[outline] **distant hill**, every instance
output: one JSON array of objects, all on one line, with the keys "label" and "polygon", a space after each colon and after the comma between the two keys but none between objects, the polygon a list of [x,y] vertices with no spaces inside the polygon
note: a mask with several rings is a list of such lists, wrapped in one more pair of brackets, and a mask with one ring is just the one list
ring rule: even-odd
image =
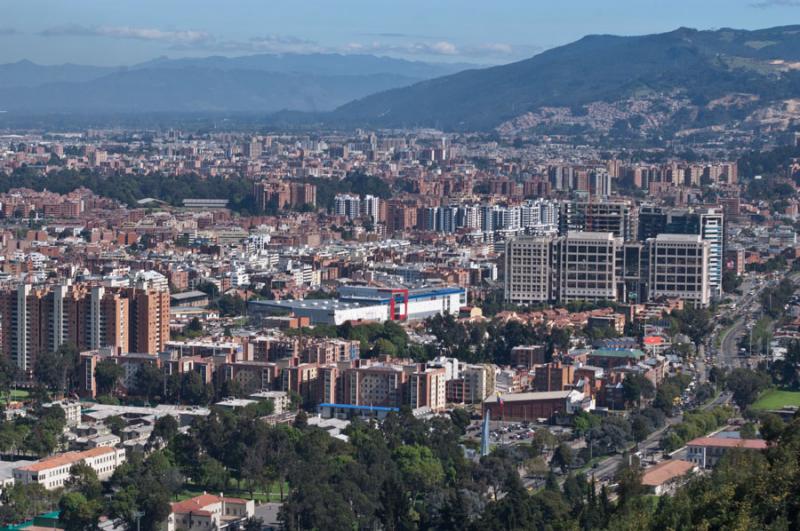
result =
[{"label": "distant hill", "polygon": [[426,126],[454,130],[476,130],[498,128],[507,131],[536,129],[556,132],[606,128],[617,132],[666,131],[674,135],[717,124],[748,123],[786,127],[800,119],[800,25],[750,31],[727,29],[704,31],[682,28],[668,33],[628,37],[596,35],[542,53],[526,60],[496,67],[468,70],[362,98],[344,105],[328,116],[330,123],[396,127]]},{"label": "distant hill", "polygon": [[91,66],[69,64],[49,66],[39,65],[27,60],[0,65],[0,88],[19,87],[35,87],[49,83],[68,82],[78,83],[95,79],[114,72],[117,68]]},{"label": "distant hill", "polygon": [[25,61],[0,66],[0,110],[23,113],[230,112],[328,111],[351,100],[373,93],[412,84],[425,79],[449,74],[473,65],[417,62],[369,55],[303,54],[263,55],[174,59],[161,58],[130,67],[99,67],[75,65],[44,66]]}]

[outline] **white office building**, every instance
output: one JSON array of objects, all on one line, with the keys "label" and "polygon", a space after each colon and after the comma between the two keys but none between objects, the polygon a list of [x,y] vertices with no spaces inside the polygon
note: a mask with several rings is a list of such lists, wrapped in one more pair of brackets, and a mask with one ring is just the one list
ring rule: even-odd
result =
[{"label": "white office building", "polygon": [[677,297],[696,305],[705,307],[709,304],[710,294],[708,267],[710,244],[699,235],[669,234],[660,234],[655,238],[648,239],[649,253],[649,293],[651,300],[660,297]]}]

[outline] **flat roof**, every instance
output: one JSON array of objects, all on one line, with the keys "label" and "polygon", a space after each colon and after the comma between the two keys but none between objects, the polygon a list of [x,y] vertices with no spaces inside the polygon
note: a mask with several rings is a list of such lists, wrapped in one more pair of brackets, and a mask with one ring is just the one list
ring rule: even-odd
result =
[{"label": "flat roof", "polygon": [[656,241],[674,242],[678,242],[697,243],[702,241],[702,237],[700,235],[686,234],[661,233],[656,236]]},{"label": "flat roof", "polygon": [[178,293],[171,294],[171,298],[178,300],[188,299],[200,297],[208,297],[208,294],[202,291],[194,290],[195,291],[190,291]]},{"label": "flat roof", "polygon": [[370,406],[360,405],[342,404],[326,403],[322,403],[317,407],[326,407],[342,409],[358,410],[369,411],[383,411],[388,412],[395,411],[399,411],[399,408],[380,406]]},{"label": "flat roof", "polygon": [[594,232],[572,231],[567,231],[567,239],[597,240],[606,241],[611,240],[615,237],[612,232]]},{"label": "flat roof", "polygon": [[[568,390],[566,391],[529,392],[521,393],[503,393],[501,397],[504,402],[516,402],[542,400],[546,400],[567,399],[573,391]],[[495,394],[484,401],[486,403],[498,403],[498,398]]]},{"label": "flat roof", "polygon": [[645,353],[641,350],[637,349],[615,348],[603,348],[592,350],[589,354],[589,356],[611,357],[615,357],[619,358],[623,357],[628,358],[641,358],[645,357]]}]

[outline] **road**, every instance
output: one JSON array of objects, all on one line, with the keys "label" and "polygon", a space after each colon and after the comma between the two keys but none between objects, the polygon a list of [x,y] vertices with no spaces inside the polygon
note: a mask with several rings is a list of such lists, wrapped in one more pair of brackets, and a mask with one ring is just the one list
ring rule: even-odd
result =
[{"label": "road", "polygon": [[[719,317],[728,317],[734,320],[733,326],[721,331],[719,337],[719,349],[716,353],[712,352],[715,364],[727,368],[733,368],[741,366],[741,359],[739,355],[738,341],[745,334],[748,320],[756,318],[760,311],[759,298],[762,290],[769,283],[757,284],[748,279],[742,286],[743,295],[736,300],[736,310],[729,310]],[[755,293],[750,295],[751,290]]]}]

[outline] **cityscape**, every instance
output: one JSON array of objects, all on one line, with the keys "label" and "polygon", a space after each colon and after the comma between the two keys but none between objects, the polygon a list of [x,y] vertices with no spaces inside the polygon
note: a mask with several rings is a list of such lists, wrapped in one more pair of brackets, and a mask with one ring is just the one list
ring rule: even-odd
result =
[{"label": "cityscape", "polygon": [[[798,9],[792,1],[732,6],[723,23],[703,7],[693,22],[613,5],[614,25],[598,14],[599,34],[580,34],[591,14],[503,1],[452,17],[450,30],[431,20],[444,12],[411,0],[390,25],[375,25],[378,7],[308,15],[308,33],[301,37],[296,13],[284,7],[251,5],[252,17],[282,21],[290,33],[247,37],[253,23],[239,7],[200,1],[192,12],[142,3],[142,10],[161,22],[150,27],[118,23],[118,17],[135,17],[133,2],[121,1],[118,14],[92,0],[75,0],[86,21],[57,3],[37,0],[8,7],[20,22],[0,30],[0,175],[0,530],[96,531],[798,529],[800,469],[800,26],[781,25]],[[512,5],[525,22],[540,16],[556,25],[529,38],[508,12]],[[500,43],[468,31],[482,17]],[[236,23],[216,19],[217,10],[231,8]],[[650,20],[640,31],[632,13]]]}]

